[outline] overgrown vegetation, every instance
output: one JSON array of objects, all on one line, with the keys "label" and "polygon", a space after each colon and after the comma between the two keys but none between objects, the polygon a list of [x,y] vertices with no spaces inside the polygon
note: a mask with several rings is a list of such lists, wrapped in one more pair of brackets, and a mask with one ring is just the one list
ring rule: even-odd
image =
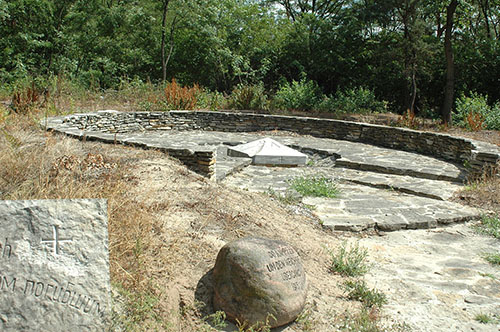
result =
[{"label": "overgrown vegetation", "polygon": [[453,117],[455,124],[473,131],[484,130],[482,129],[496,130],[500,130],[500,102],[490,106],[487,97],[473,92],[469,98],[463,94],[456,102],[456,115]]},{"label": "overgrown vegetation", "polygon": [[368,272],[370,267],[366,260],[368,253],[367,249],[359,246],[359,243],[355,243],[350,246],[344,241],[337,250],[332,250],[329,252],[331,259],[330,272],[338,273],[344,276],[352,277],[361,276]]},{"label": "overgrown vegetation", "polygon": [[194,110],[197,106],[197,97],[201,91],[198,85],[196,83],[191,87],[183,87],[178,84],[175,79],[172,79],[171,83],[167,84],[164,90],[165,94],[165,102],[168,109],[179,110]]},{"label": "overgrown vegetation", "polygon": [[290,83],[286,82],[280,87],[276,93],[275,102],[275,107],[279,109],[296,110],[305,111],[316,110],[322,100],[322,94],[321,90],[316,82],[303,78],[299,81],[294,80]]},{"label": "overgrown vegetation", "polygon": [[263,110],[267,108],[267,97],[264,90],[263,84],[251,85],[238,84],[233,88],[231,95],[228,99],[229,105],[230,108],[238,110]]},{"label": "overgrown vegetation", "polygon": [[326,98],[319,107],[322,111],[328,111],[333,113],[346,114],[356,113],[357,114],[382,113],[387,111],[387,102],[377,100],[375,94],[371,90],[361,87],[358,88],[350,89],[344,91],[338,90],[334,97]]},{"label": "overgrown vegetation", "polygon": [[[53,77],[65,76],[75,85],[98,92],[110,89],[120,90],[123,81],[152,82],[161,88],[175,77],[184,87],[199,84],[202,90],[237,95],[231,107],[250,109],[266,107],[273,104],[272,95],[276,93],[275,105],[292,110],[326,110],[340,112],[379,112],[386,108],[400,114],[408,110],[416,114],[436,117],[443,103],[446,74],[443,70],[447,63],[445,41],[453,43],[453,70],[456,96],[477,91],[471,98],[487,101],[490,112],[464,110],[471,104],[463,99],[457,105],[459,114],[470,116],[472,127],[498,128],[498,114],[500,63],[498,56],[500,7],[497,1],[468,1],[437,4],[430,2],[397,2],[385,7],[376,1],[346,1],[337,7],[325,0],[284,1],[280,0],[260,1],[212,0],[202,2],[193,0],[177,1],[94,1],[90,4],[73,1],[33,0],[0,1],[0,83],[11,90],[26,77],[49,80]],[[265,95],[257,91],[261,85],[265,88]],[[445,23],[450,21],[454,22],[453,29]],[[444,39],[447,31],[452,37]]]}]

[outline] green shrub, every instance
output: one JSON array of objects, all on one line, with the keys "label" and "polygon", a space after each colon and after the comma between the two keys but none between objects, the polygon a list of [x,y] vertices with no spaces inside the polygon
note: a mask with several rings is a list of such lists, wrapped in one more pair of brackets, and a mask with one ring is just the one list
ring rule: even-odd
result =
[{"label": "green shrub", "polygon": [[267,97],[265,93],[264,88],[262,84],[252,85],[238,84],[232,91],[231,95],[229,99],[229,107],[233,109],[242,110],[261,110],[267,108]]},{"label": "green shrub", "polygon": [[221,92],[215,91],[211,91],[207,89],[202,89],[198,95],[197,102],[197,108],[203,109],[207,109],[213,111],[220,109],[225,107],[227,102],[225,96]]},{"label": "green shrub", "polygon": [[335,251],[331,251],[330,253],[332,261],[331,262],[330,271],[346,276],[354,277],[355,276],[360,276],[364,274],[369,271],[369,266],[366,261],[368,253],[367,249],[360,247],[358,243],[355,244],[348,248],[346,242],[343,242],[339,249]]},{"label": "green shrub", "polygon": [[381,113],[387,111],[386,103],[377,100],[374,93],[369,89],[360,87],[343,91],[339,91],[332,97],[324,99],[320,105],[320,110],[343,114],[348,113],[356,113],[360,114],[375,113]]},{"label": "green shrub", "polygon": [[486,117],[485,121],[486,125],[486,129],[493,130],[500,130],[500,102],[497,102],[496,104],[491,107],[491,110]]},{"label": "green shrub", "polygon": [[317,108],[324,97],[317,83],[314,81],[304,78],[299,81],[292,81],[292,83],[287,82],[280,87],[275,96],[275,108],[283,108],[289,110],[309,111]]},{"label": "green shrub", "polygon": [[455,125],[472,130],[490,129],[491,130],[500,130],[500,102],[492,106],[488,105],[487,97],[477,93],[472,93],[470,97],[463,95],[457,99],[455,112],[452,118]]},{"label": "green shrub", "polygon": [[372,307],[380,307],[387,302],[386,296],[381,292],[375,289],[369,289],[364,280],[349,280],[344,283],[344,290],[348,293],[347,296],[349,299],[359,301],[363,303],[365,307],[371,308]]}]

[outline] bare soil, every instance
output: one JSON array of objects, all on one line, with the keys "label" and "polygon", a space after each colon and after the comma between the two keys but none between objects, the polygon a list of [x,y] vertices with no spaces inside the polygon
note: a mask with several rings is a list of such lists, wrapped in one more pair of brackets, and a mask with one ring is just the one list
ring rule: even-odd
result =
[{"label": "bare soil", "polygon": [[[79,141],[65,137],[48,134],[21,119],[1,126],[0,145],[0,199],[78,198],[104,197],[109,199],[110,259],[116,306],[113,330],[160,331],[214,331],[204,318],[213,313],[212,303],[211,272],[219,249],[227,242],[248,235],[259,236],[282,240],[294,246],[303,260],[309,283],[309,293],[306,308],[300,320],[278,330],[287,332],[298,331],[335,332],[348,318],[361,311],[361,303],[347,299],[341,286],[347,279],[329,271],[330,257],[328,251],[339,246],[345,240],[364,243],[370,250],[369,260],[376,265],[368,280],[371,287],[383,286],[385,292],[391,292],[390,310],[372,310],[369,314],[371,319],[378,320],[380,325],[391,326],[390,330],[410,330],[400,325],[415,314],[427,316],[415,321],[416,330],[427,331],[418,328],[422,321],[430,321],[432,327],[439,327],[443,319],[456,320],[464,326],[477,330],[492,331],[499,328],[491,325],[485,327],[474,321],[474,314],[482,309],[479,305],[463,315],[449,314],[450,307],[445,305],[436,310],[420,310],[423,301],[430,300],[410,293],[398,300],[397,290],[405,290],[404,286],[391,288],[390,275],[398,273],[398,266],[411,253],[395,255],[391,248],[400,248],[400,236],[387,237],[383,234],[336,233],[324,230],[314,218],[265,195],[238,190],[219,185],[189,171],[177,161],[157,151],[143,151],[121,146]],[[425,254],[415,266],[421,266],[433,256],[425,256],[430,249],[439,252],[439,243],[425,240],[433,231],[408,233],[415,240],[405,246]],[[470,197],[462,201],[482,206],[475,191],[471,191]],[[484,277],[494,287],[500,287],[498,270],[493,270],[494,280]],[[413,287],[414,292],[424,291],[425,285]],[[486,140],[495,140],[495,134],[484,134]],[[470,260],[480,260],[479,254],[471,253]],[[461,253],[450,251],[448,256],[452,258]],[[446,323],[442,331],[453,325]],[[423,272],[421,278],[428,278]],[[452,232],[465,232],[459,229]]]}]

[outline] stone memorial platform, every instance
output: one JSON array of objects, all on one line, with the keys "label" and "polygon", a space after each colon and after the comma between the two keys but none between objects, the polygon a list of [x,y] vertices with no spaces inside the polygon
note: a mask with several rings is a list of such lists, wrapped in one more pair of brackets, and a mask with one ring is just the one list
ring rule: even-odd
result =
[{"label": "stone memorial platform", "polygon": [[0,332],[26,331],[104,331],[110,319],[110,286],[107,221],[107,200],[95,200],[76,199],[66,200],[0,201],[0,226],[2,230],[0,241]]},{"label": "stone memorial platform", "polygon": [[[500,161],[500,149],[494,145],[444,134],[336,120],[236,113],[176,111],[166,112],[131,112],[102,111],[47,119],[44,124],[47,129],[85,140],[95,140],[163,151],[182,162],[191,170],[227,185],[253,191],[273,191],[286,194],[292,179],[303,176],[323,176],[338,182],[341,193],[338,199],[302,198],[302,203],[315,207],[313,212],[324,226],[336,230],[359,231],[373,229],[384,231],[393,231],[401,229],[430,228],[477,219],[485,212],[453,202],[453,196],[472,178]],[[288,149],[307,155],[307,159],[295,156],[307,164],[295,168],[265,167],[269,165],[279,166],[292,159],[274,153],[264,157],[264,165],[256,165],[256,153],[267,146],[253,141],[268,142],[272,139]],[[242,144],[251,148],[239,152]]]},{"label": "stone memorial platform", "polygon": [[270,138],[263,138],[247,143],[228,148],[228,156],[235,157],[242,157],[251,158],[253,164],[260,165],[269,165],[292,166],[305,165],[307,162],[307,155],[286,146]]}]

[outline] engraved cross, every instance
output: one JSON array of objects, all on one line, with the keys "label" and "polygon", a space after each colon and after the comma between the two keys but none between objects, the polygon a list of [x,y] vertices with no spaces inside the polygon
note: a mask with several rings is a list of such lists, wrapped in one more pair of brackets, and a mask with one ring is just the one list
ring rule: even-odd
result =
[{"label": "engraved cross", "polygon": [[73,239],[68,239],[60,238],[59,235],[59,231],[58,226],[53,226],[53,238],[49,239],[42,239],[41,243],[46,243],[53,246],[53,252],[54,256],[57,256],[60,252],[60,243],[69,242],[73,241],[71,240]]}]

